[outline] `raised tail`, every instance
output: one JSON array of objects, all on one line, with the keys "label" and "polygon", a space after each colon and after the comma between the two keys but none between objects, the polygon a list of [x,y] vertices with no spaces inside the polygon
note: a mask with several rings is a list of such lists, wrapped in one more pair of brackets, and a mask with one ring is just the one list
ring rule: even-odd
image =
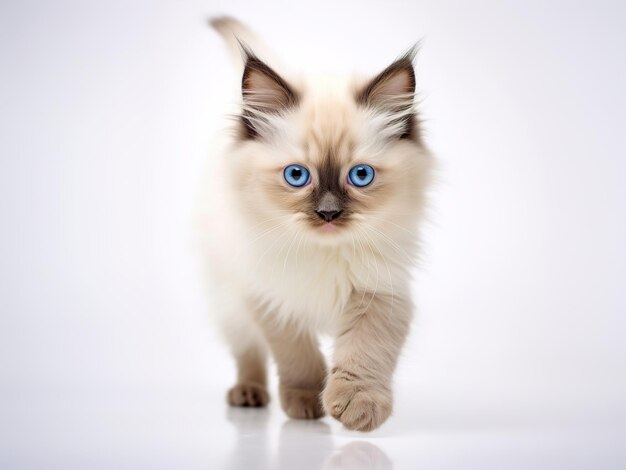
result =
[{"label": "raised tail", "polygon": [[243,71],[245,58],[244,47],[254,52],[255,55],[267,62],[271,63],[273,67],[281,68],[268,46],[258,36],[255,32],[251,30],[248,26],[236,19],[228,16],[210,18],[209,24],[217,31],[224,40],[227,46],[233,61],[238,71]]}]

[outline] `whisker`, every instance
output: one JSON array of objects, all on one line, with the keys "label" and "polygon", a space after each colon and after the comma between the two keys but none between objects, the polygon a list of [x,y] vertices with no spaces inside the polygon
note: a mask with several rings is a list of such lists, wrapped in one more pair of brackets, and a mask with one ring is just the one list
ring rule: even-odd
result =
[{"label": "whisker", "polygon": [[283,276],[286,270],[287,263],[292,246],[296,239],[300,234],[300,230],[298,230],[294,235],[289,245],[289,247],[285,256],[283,266]]},{"label": "whisker", "polygon": [[395,241],[385,234],[374,227],[368,224],[363,224],[362,227],[374,232],[382,237],[387,244],[393,248],[400,254],[406,257],[413,262],[415,259],[415,255],[410,254],[405,250],[398,245]]},{"label": "whisker", "polygon": [[277,237],[274,241],[263,253],[259,258],[254,268],[254,272],[256,272],[260,264],[263,259],[272,248],[281,240],[287,235],[290,233],[286,231],[281,234],[281,236]]},{"label": "whisker", "polygon": [[253,240],[248,243],[252,244],[264,236],[274,231],[279,228],[280,228],[284,227],[280,224],[277,224],[272,227],[264,230],[256,236]]},{"label": "whisker", "polygon": [[258,222],[248,228],[244,234],[247,235],[254,231],[259,226],[267,223],[273,221],[285,218],[286,219],[289,217],[286,215],[281,215],[277,217],[271,217]]},{"label": "whisker", "polygon": [[374,216],[368,213],[368,216],[374,219],[393,225],[403,230],[412,236],[415,236],[416,232],[411,231],[405,227],[393,222],[383,218]]},{"label": "whisker", "polygon": [[305,235],[304,231],[302,231],[299,239],[296,251],[296,266],[299,267],[299,260],[298,255],[299,257],[299,252],[302,241],[305,237]]}]

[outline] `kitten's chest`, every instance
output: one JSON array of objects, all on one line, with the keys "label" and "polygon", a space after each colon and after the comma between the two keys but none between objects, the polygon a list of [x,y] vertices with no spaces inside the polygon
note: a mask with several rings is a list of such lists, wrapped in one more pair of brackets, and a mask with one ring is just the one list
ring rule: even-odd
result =
[{"label": "kitten's chest", "polygon": [[376,272],[371,261],[357,255],[350,249],[317,249],[300,247],[289,252],[270,251],[263,262],[254,270],[252,284],[255,295],[260,296],[272,313],[301,322],[314,329],[323,330],[331,330],[347,304],[354,290],[363,290],[376,285]]}]

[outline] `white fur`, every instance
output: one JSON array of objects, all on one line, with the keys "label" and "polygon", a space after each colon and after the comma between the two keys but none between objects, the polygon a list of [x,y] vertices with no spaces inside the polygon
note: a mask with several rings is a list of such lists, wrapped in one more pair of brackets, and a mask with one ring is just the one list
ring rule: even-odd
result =
[{"label": "white fur", "polygon": [[[261,137],[258,141],[240,143],[234,138],[211,156],[214,163],[203,184],[198,207],[197,227],[216,303],[215,310],[227,338],[235,350],[265,342],[250,316],[251,309],[260,307],[279,321],[289,321],[308,331],[332,333],[353,291],[364,292],[362,303],[366,306],[374,293],[408,297],[410,269],[416,255],[417,227],[423,211],[425,190],[430,173],[431,159],[425,149],[412,143],[389,143],[399,132],[396,115],[387,110],[359,110],[353,102],[353,81],[324,81],[306,83],[303,103],[295,114],[259,116],[258,121]],[[349,160],[388,168],[395,174],[389,204],[374,214],[355,215],[354,227],[326,240],[323,235],[313,233],[301,214],[279,210],[266,200],[262,189],[255,186],[255,175],[246,173],[251,169],[277,168],[307,159],[303,151],[304,128],[319,126],[321,133],[333,131],[333,118],[341,125],[348,121],[358,144]],[[412,105],[401,109],[401,113],[412,112]],[[276,171],[276,184],[280,184],[281,174]]]}]

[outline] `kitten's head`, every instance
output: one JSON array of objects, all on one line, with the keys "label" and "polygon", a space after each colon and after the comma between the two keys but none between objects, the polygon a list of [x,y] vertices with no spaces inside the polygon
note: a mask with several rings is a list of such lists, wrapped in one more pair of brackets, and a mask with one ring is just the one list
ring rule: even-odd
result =
[{"label": "kitten's head", "polygon": [[414,50],[401,57],[372,79],[365,81],[318,80],[295,84],[282,77],[250,51],[245,49],[245,66],[242,81],[243,106],[238,125],[238,140],[231,158],[232,180],[243,202],[242,207],[254,223],[276,226],[302,234],[308,239],[323,243],[354,242],[355,237],[379,238],[389,232],[410,228],[423,205],[423,193],[427,183],[430,158],[422,144],[418,120],[414,109],[415,77],[412,63]]}]

